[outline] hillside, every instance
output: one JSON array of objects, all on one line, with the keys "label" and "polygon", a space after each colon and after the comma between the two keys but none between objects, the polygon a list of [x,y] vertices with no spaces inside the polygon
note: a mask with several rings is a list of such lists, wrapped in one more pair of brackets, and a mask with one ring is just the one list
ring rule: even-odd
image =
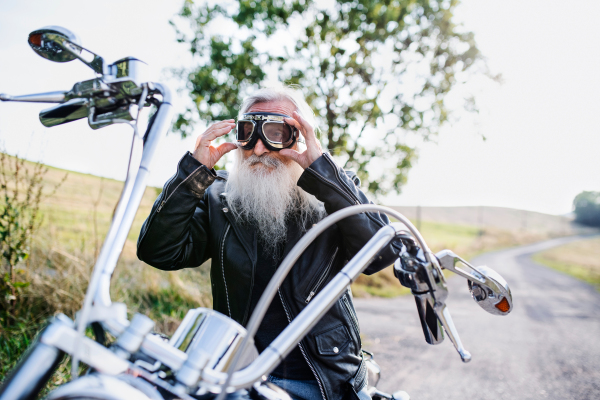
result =
[{"label": "hillside", "polygon": [[[491,207],[485,206],[477,207],[473,206],[469,207],[421,207],[421,220],[426,221],[433,221],[441,223],[475,226],[483,229],[491,228],[517,232],[527,231],[560,236],[570,235],[579,232],[583,229],[572,222],[572,218],[564,216],[553,215],[530,211],[499,207]],[[417,219],[418,207],[392,206],[392,208],[402,213],[413,220]]]}]

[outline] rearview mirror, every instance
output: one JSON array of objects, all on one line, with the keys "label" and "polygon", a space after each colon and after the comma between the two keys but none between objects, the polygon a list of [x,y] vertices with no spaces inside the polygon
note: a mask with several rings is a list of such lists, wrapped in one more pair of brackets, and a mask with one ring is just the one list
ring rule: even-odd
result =
[{"label": "rearview mirror", "polygon": [[[451,251],[449,250],[442,250],[436,254],[442,268],[452,271],[468,280],[468,287],[471,294],[476,303],[489,313],[496,315],[508,315],[512,310],[513,306],[512,295],[509,286],[502,276],[494,270],[485,266],[475,267]],[[463,265],[456,265],[460,263]]]},{"label": "rearview mirror", "polygon": [[68,62],[77,58],[94,70],[98,74],[104,74],[104,60],[99,56],[81,46],[79,37],[68,29],[58,26],[48,26],[31,32],[28,39],[28,43],[37,54],[46,59],[57,62]]},{"label": "rearview mirror", "polygon": [[68,62],[78,58],[74,53],[81,54],[81,46],[79,37],[77,35],[65,28],[57,26],[48,26],[34,31],[29,34],[28,42],[30,46],[36,53],[42,57],[55,62]]}]

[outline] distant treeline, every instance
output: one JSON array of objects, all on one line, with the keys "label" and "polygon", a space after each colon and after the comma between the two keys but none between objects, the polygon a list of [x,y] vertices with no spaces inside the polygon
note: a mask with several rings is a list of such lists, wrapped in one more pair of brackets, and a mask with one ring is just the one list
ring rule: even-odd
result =
[{"label": "distant treeline", "polygon": [[584,225],[595,227],[600,227],[600,192],[584,191],[576,196],[574,200],[574,210],[576,217],[575,221]]}]

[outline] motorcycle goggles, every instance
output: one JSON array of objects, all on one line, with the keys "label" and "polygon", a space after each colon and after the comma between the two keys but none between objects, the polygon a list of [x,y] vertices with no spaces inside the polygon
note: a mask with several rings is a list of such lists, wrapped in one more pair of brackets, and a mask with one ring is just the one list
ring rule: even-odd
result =
[{"label": "motorcycle goggles", "polygon": [[238,119],[236,126],[236,139],[241,148],[247,150],[254,148],[259,138],[260,138],[268,150],[275,151],[292,147],[299,139],[299,133],[296,128],[284,122],[284,118],[292,118],[283,114],[264,112],[251,112],[243,114],[241,119]]}]

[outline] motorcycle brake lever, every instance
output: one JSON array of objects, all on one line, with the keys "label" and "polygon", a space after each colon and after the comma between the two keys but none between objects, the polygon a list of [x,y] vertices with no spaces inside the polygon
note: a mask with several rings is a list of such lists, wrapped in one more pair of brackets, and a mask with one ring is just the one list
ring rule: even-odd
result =
[{"label": "motorcycle brake lever", "polygon": [[410,288],[414,296],[426,341],[432,345],[441,343],[443,339],[443,334],[440,328],[440,324],[459,354],[464,363],[471,361],[471,355],[464,347],[445,302],[448,295],[448,289],[438,261],[432,254],[432,263],[424,261],[423,253],[420,248],[416,257],[403,251],[401,258],[397,260],[394,266],[395,274],[403,286]]}]

